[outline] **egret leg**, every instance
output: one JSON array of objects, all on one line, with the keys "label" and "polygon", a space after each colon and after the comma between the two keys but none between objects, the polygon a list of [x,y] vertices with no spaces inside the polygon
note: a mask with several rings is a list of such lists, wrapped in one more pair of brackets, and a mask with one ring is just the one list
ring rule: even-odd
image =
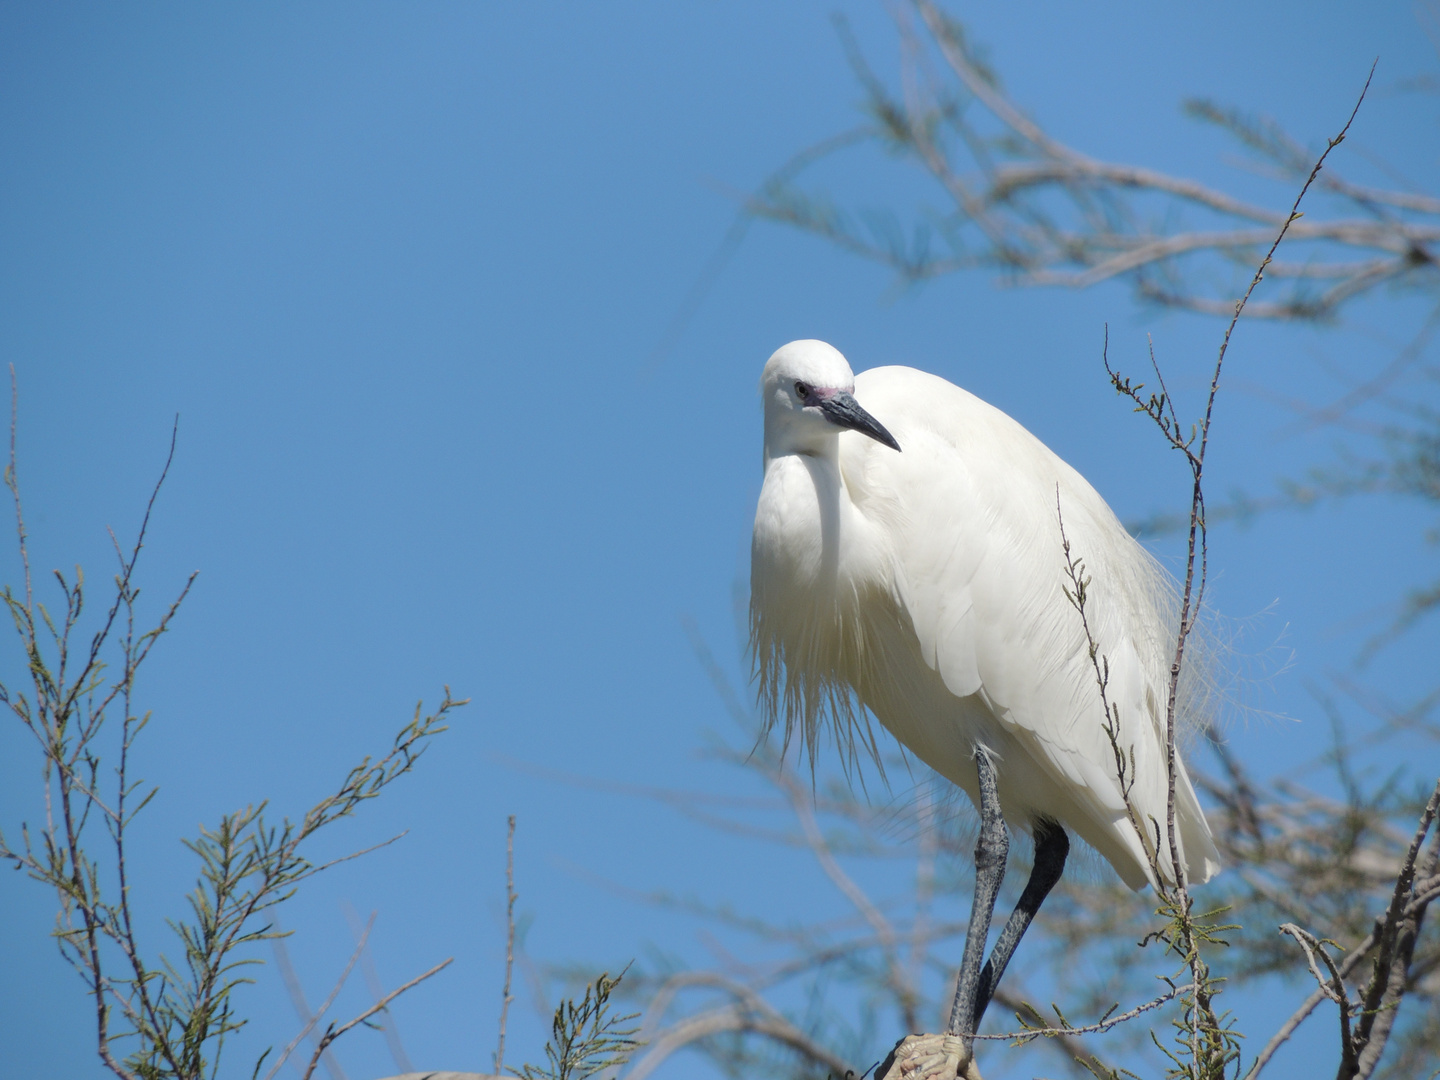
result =
[{"label": "egret leg", "polygon": [[1009,840],[1000,808],[994,768],[985,749],[977,748],[975,756],[979,782],[981,824],[975,851],[976,873],[974,898],[955,998],[947,1031],[952,1035],[963,1036],[967,1051],[972,1044],[978,1017],[984,1009],[977,1011],[982,969],[993,911],[1006,868]]},{"label": "egret leg", "polygon": [[1033,827],[1035,852],[1033,869],[1016,907],[1002,931],[980,977],[971,1028],[972,1032],[976,1030],[1018,944],[1044,900],[1062,875],[1069,849],[1068,836],[1059,824],[1047,819],[1040,819]]},{"label": "egret leg", "polygon": [[975,852],[976,868],[975,896],[950,1020],[945,1035],[915,1034],[901,1040],[874,1073],[881,1080],[980,1080],[973,1057],[977,994],[993,910],[1005,872],[1009,841],[1000,807],[993,765],[984,749],[976,748],[975,758],[979,782],[981,825]]}]

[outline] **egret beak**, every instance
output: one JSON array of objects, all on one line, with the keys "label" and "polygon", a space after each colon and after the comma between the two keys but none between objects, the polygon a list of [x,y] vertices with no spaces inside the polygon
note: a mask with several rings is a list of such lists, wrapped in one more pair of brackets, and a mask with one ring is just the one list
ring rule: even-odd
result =
[{"label": "egret beak", "polygon": [[849,392],[838,391],[822,398],[818,403],[827,420],[838,427],[857,431],[897,451],[901,449],[898,443],[886,428],[860,406]]}]

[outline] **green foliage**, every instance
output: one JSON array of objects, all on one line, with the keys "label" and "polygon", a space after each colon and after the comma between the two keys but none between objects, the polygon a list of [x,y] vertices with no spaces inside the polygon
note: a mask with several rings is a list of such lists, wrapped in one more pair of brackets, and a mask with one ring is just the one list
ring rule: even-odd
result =
[{"label": "green foliage", "polygon": [[1212,920],[1226,909],[1195,915],[1189,894],[1168,888],[1161,890],[1162,903],[1155,913],[1168,922],[1151,936],[1180,958],[1183,970],[1192,979],[1188,991],[1181,996],[1182,1007],[1172,1019],[1173,1047],[1167,1046],[1151,1031],[1151,1039],[1171,1063],[1165,1075],[1182,1080],[1226,1080],[1228,1067],[1239,1060],[1241,1036],[1228,1013],[1216,1011],[1214,1002],[1225,981],[1212,975],[1200,946],[1228,946],[1224,933],[1241,929],[1237,924],[1222,924]]},{"label": "green foliage", "polygon": [[603,972],[577,1003],[573,998],[563,1000],[556,1010],[552,1022],[552,1036],[545,1049],[548,1065],[544,1067],[525,1065],[519,1071],[511,1070],[512,1074],[527,1080],[584,1080],[606,1069],[618,1067],[626,1063],[642,1043],[633,1037],[639,1030],[637,1026],[628,1026],[639,1014],[613,1015],[609,998],[626,974],[622,972],[613,979]]},{"label": "green foliage", "polygon": [[[119,549],[114,598],[87,642],[80,628],[86,600],[84,574],[77,568],[73,582],[56,571],[63,607],[58,618],[34,598],[13,453],[4,477],[15,502],[19,552],[25,568],[23,591],[0,588],[0,601],[11,616],[26,660],[29,687],[0,684],[0,700],[36,739],[43,759],[46,818],[35,834],[25,825],[18,847],[0,834],[0,857],[56,891],[59,903],[55,935],[62,954],[82,978],[95,1004],[100,1059],[121,1080],[200,1080],[217,1075],[224,1040],[246,1023],[235,1013],[234,990],[251,980],[243,972],[257,961],[249,948],[279,936],[267,913],[293,896],[301,882],[344,859],[318,864],[308,855],[312,838],[410,771],[453,709],[465,704],[446,693],[438,708],[426,716],[419,705],[386,754],[357,764],[334,791],[297,821],[269,822],[264,802],[227,815],[185,844],[201,863],[187,918],[168,921],[183,951],[179,960],[143,949],[134,924],[133,887],[126,868],[128,833],[157,789],[129,779],[130,754],[150,715],[136,713],[133,698],[138,671],[160,637],[167,632],[194,580],[193,575],[153,628],[136,631],[138,590],[133,575],[163,473],[150,499],[137,541],[128,554]],[[113,786],[102,771],[102,761],[113,767]]]}]

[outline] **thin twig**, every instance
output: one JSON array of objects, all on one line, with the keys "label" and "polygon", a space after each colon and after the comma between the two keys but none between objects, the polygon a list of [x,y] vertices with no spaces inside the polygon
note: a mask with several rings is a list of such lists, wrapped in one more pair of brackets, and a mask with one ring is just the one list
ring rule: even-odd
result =
[{"label": "thin twig", "polygon": [[[387,1009],[387,1016],[382,1027],[392,1059],[401,1073],[413,1072],[413,1067],[403,1045],[393,1014],[389,1014]],[[384,991],[368,942],[361,951],[361,970],[372,998],[378,1001],[383,997]],[[359,940],[366,926],[360,922],[358,914],[348,901],[344,905],[345,913],[353,935]]]},{"label": "thin twig", "polygon": [[508,1009],[512,1000],[511,983],[514,955],[515,924],[514,911],[517,895],[514,888],[513,859],[513,846],[516,822],[516,817],[512,813],[507,820],[506,874],[507,894],[507,924],[505,972],[502,993],[502,1007],[500,1012],[497,1048],[494,1055],[494,1073],[501,1076],[504,1071],[504,1055]]},{"label": "thin twig", "polygon": [[[1294,923],[1287,923],[1280,926],[1279,931],[1294,938],[1300,945],[1306,956],[1308,965],[1323,994],[1338,1005],[1341,1031],[1342,1075],[1353,1074],[1355,1063],[1355,1046],[1351,1031],[1351,1015],[1353,1007],[1340,972],[1320,941]],[[1316,964],[1317,953],[1329,971],[1329,978],[1322,974]]]},{"label": "thin twig", "polygon": [[388,846],[406,837],[410,833],[408,829],[398,834],[365,848],[360,849],[327,861],[310,868],[294,880],[298,882],[335,866],[361,857]]},{"label": "thin twig", "polygon": [[442,970],[454,961],[451,957],[393,991],[366,1011],[337,1029],[332,1024],[326,1032],[303,1074],[302,1080],[310,1080],[325,1049],[344,1034],[384,1009],[394,1000],[402,994]]},{"label": "thin twig", "polygon": [[[266,1080],[272,1080],[300,1042],[311,1033],[317,1022],[325,1016],[334,1002],[364,950],[377,915],[372,913],[359,938],[357,944],[330,993],[313,1015],[306,1018],[301,1029],[284,1049],[266,1076]],[[316,1043],[315,1059],[318,1063],[326,1045],[323,1038]],[[303,1003],[303,997],[296,997],[297,1006]],[[278,949],[281,944],[278,938],[275,943]]]},{"label": "thin twig", "polygon": [[28,540],[19,493],[17,455],[18,409],[18,383],[15,367],[12,362],[9,366],[12,393],[10,427],[9,458],[5,481],[12,494],[14,506],[19,550],[22,563],[26,597],[25,608],[27,612],[33,610],[32,578],[28,553]]},{"label": "thin twig", "polygon": [[1177,987],[1124,1013],[1108,1017],[1096,1023],[1079,1027],[1068,1026],[1032,1028],[1001,1034],[972,1036],[978,1040],[990,1040],[994,1041],[1009,1040],[1019,1045],[1041,1038],[1048,1038],[1060,1035],[1074,1036],[1103,1033],[1120,1024],[1152,1010],[1196,989],[1193,984],[1185,984]]},{"label": "thin twig", "polygon": [[902,999],[913,993],[899,959],[895,929],[855,882],[840,866],[819,828],[804,791],[795,781],[781,761],[775,778],[786,792],[809,845],[824,872],[875,932],[886,962],[887,978],[893,991]]},{"label": "thin twig", "polygon": [[703,985],[721,989],[735,998],[735,1004],[718,1007],[686,1018],[648,1038],[646,1053],[632,1065],[625,1080],[643,1080],[674,1052],[695,1041],[725,1032],[747,1032],[765,1036],[790,1047],[838,1077],[857,1074],[848,1062],[826,1049],[790,1022],[750,988],[714,973],[689,973],[668,981],[652,1004],[651,1017],[659,1019],[677,991],[685,986]]}]

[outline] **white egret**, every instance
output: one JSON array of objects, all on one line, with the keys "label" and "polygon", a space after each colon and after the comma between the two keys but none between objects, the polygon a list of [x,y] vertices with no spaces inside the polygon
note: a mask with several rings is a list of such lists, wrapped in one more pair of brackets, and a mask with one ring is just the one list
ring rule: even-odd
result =
[{"label": "white egret", "polygon": [[[762,708],[813,747],[822,722],[852,754],[858,738],[874,752],[863,713],[867,710],[920,760],[968,793],[980,811],[976,895],[948,1034],[907,1040],[892,1076],[937,1078],[972,1069],[971,1039],[1018,940],[1061,875],[1072,831],[1100,853],[1132,889],[1154,881],[1144,842],[1130,823],[1081,618],[1068,599],[1060,525],[1092,581],[1085,609],[1096,643],[1109,665],[1108,700],[1119,709],[1118,743],[1135,759],[1130,801],[1143,822],[1166,820],[1167,792],[1165,719],[1174,607],[1172,581],[1082,477],[1012,418],[939,377],[898,365],[854,374],[842,354],[824,342],[802,339],[776,350],[763,371],[764,479],[754,525],[751,578],[751,641]],[[1220,869],[1213,839],[1182,763],[1176,778],[1176,835],[1188,882],[1204,882]],[[1007,821],[1035,837],[1034,871],[983,972],[981,963],[1008,850]]]}]

